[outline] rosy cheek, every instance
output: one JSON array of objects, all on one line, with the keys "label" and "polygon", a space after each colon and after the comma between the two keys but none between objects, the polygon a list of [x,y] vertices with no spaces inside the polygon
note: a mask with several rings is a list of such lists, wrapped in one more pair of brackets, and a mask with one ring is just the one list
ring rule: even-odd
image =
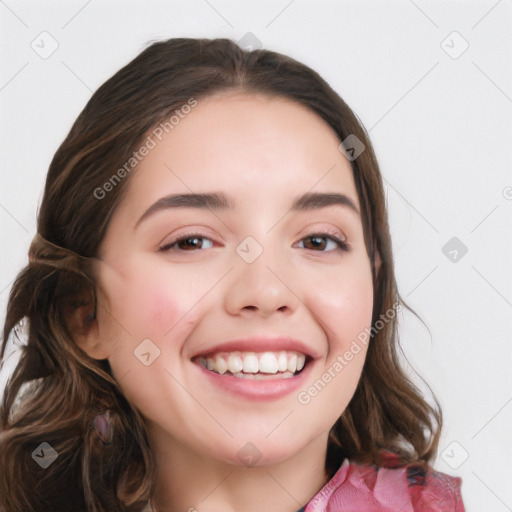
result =
[{"label": "rosy cheek", "polygon": [[148,327],[154,330],[165,333],[175,325],[180,316],[179,298],[171,291],[161,290],[157,290],[150,293],[147,297],[143,297],[145,306],[147,313],[147,317]]},{"label": "rosy cheek", "polygon": [[326,293],[317,299],[316,309],[327,325],[326,334],[329,338],[336,346],[331,348],[335,350],[344,350],[357,335],[365,330],[368,326],[370,328],[373,304],[373,291],[371,282],[359,281],[352,284],[346,280],[345,285],[336,289],[332,289],[330,293]]},{"label": "rosy cheek", "polygon": [[130,334],[137,339],[141,337],[150,337],[164,332],[164,326],[170,324],[172,320],[178,313],[177,297],[170,287],[166,287],[158,277],[158,272],[153,274],[145,269],[144,265],[139,266],[140,271],[136,272],[136,265],[120,267],[104,266],[101,278],[101,283],[104,296],[103,301],[111,319],[115,319],[114,325],[120,325]]}]

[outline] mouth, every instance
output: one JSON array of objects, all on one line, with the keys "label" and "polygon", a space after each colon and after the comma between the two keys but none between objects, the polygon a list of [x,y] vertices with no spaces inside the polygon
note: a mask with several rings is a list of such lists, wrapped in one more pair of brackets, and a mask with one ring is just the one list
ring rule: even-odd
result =
[{"label": "mouth", "polygon": [[230,376],[243,379],[258,380],[290,379],[300,374],[312,359],[309,355],[296,351],[288,350],[283,350],[275,352],[270,351],[260,352],[246,352],[240,351],[212,353],[194,357],[191,361],[211,372],[223,376]]}]

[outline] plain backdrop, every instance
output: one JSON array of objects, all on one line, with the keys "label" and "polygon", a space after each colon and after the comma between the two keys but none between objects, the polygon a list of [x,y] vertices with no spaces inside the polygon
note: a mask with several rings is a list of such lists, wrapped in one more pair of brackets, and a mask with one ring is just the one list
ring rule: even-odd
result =
[{"label": "plain backdrop", "polygon": [[[512,2],[508,0],[432,2],[423,0],[365,1],[307,1],[293,0],[238,2],[231,0],[159,1],[24,1],[4,0],[0,2],[1,67],[0,72],[1,143],[0,158],[0,320],[4,318],[9,290],[18,271],[25,265],[45,177],[52,156],[93,91],[151,41],[173,37],[225,37],[288,54],[317,70],[355,111],[371,135],[385,180],[400,295],[420,314],[431,333],[409,312],[401,316],[400,337],[406,356],[416,371],[427,380],[442,404],[446,423],[435,468],[463,478],[463,493],[467,510],[512,511],[510,477],[512,409],[512,322],[512,169]],[[0,388],[4,388],[16,351],[0,373]]]}]

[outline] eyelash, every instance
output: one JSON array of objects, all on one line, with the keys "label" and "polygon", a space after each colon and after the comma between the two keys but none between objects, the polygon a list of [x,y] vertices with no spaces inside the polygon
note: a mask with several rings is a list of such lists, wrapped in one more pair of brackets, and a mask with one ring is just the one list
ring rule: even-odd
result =
[{"label": "eyelash", "polygon": [[[200,233],[190,233],[173,239],[168,243],[159,248],[159,252],[169,252],[175,250],[180,250],[180,252],[194,252],[196,249],[189,251],[175,248],[179,242],[194,238],[199,239],[206,239],[213,242],[212,239]],[[338,245],[338,249],[346,252],[350,252],[350,245],[339,237],[333,234],[321,232],[314,232],[303,238],[299,241],[301,242],[308,239],[317,238],[324,238],[334,242]],[[323,250],[319,251],[312,251],[317,252],[333,252],[332,250],[328,251]]]}]

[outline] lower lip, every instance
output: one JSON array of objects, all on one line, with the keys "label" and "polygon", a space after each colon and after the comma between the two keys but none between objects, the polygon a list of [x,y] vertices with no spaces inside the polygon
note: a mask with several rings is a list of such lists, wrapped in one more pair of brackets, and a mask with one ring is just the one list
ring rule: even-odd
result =
[{"label": "lower lip", "polygon": [[226,374],[222,375],[209,370],[196,363],[191,363],[196,367],[208,378],[211,383],[219,388],[223,391],[239,396],[253,400],[271,400],[283,397],[297,390],[304,385],[313,365],[314,361],[310,361],[299,374],[293,377],[280,379],[264,380],[259,380],[247,379]]}]

